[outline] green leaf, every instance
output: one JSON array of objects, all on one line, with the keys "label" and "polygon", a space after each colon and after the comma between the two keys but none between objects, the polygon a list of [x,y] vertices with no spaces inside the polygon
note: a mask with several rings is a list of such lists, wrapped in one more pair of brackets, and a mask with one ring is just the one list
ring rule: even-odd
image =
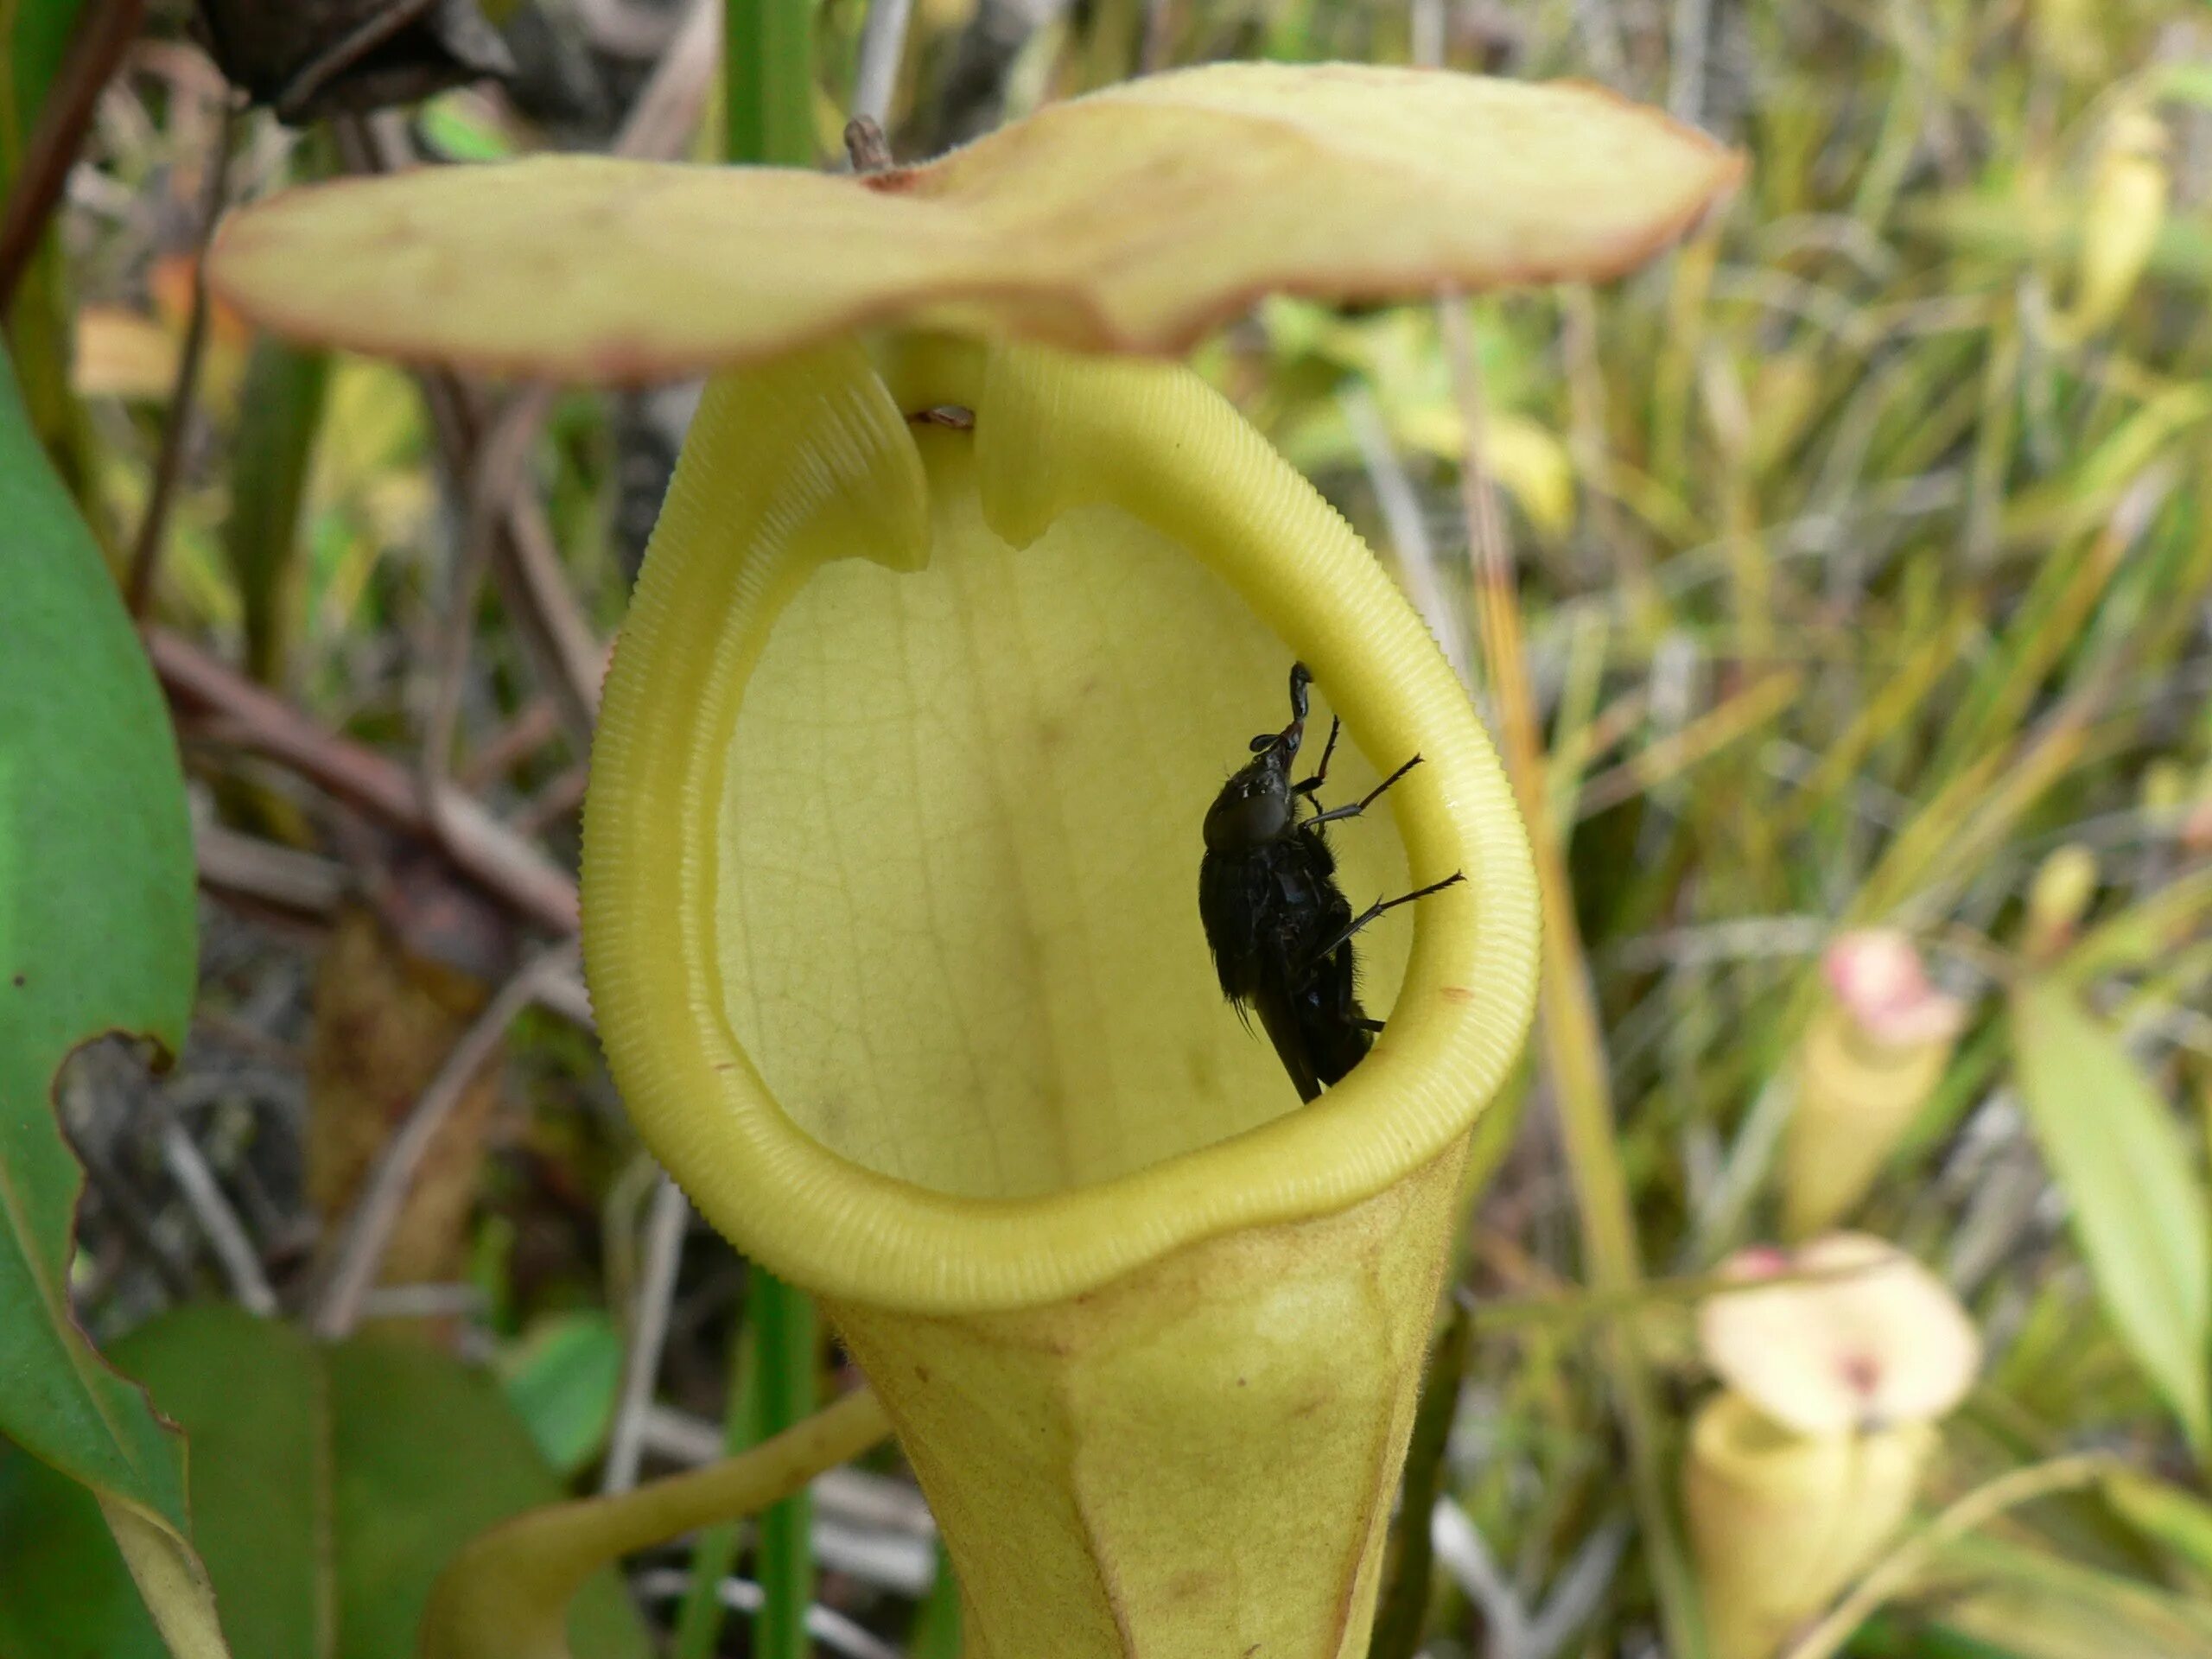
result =
[{"label": "green leaf", "polygon": [[2045,981],[2029,981],[2014,992],[2012,1028],[2021,1095],[2051,1173],[2071,1202],[2073,1227],[2112,1324],[2146,1376],[2169,1401],[2200,1453],[2212,1450],[2212,1398],[2208,1398],[2207,1345],[2212,1332],[2212,1218],[2187,1145],[2170,1110],[2126,1056],[2114,1034],[2088,1015],[2069,991]]},{"label": "green leaf", "polygon": [[[116,1346],[191,1436],[193,1512],[237,1659],[407,1659],[435,1573],[474,1534],[521,1510],[561,1497],[559,1485],[493,1380],[430,1349],[370,1338],[325,1348],[296,1329],[214,1306],[176,1311]],[[156,1659],[162,1650],[87,1499],[27,1459],[0,1456],[0,1582],[20,1591],[0,1599],[0,1653]],[[644,1659],[646,1637],[612,1573],[605,1573],[576,1599],[569,1625],[576,1651],[590,1659]]]},{"label": "green leaf", "polygon": [[596,1456],[604,1445],[616,1405],[623,1361],[623,1340],[610,1316],[594,1308],[539,1321],[498,1364],[507,1398],[550,1465],[563,1474],[573,1474]]},{"label": "green leaf", "polygon": [[938,1548],[937,1573],[930,1589],[918,1606],[907,1643],[908,1659],[959,1659],[962,1652],[962,1620],[958,1586],[952,1565],[940,1541]]},{"label": "green leaf", "polygon": [[725,109],[727,155],[734,161],[811,168],[816,161],[813,116],[813,0],[726,0]]},{"label": "green leaf", "polygon": [[465,92],[448,92],[419,105],[416,119],[426,146],[435,154],[455,162],[486,162],[511,158],[517,151],[510,136],[479,114],[479,105]]},{"label": "green leaf", "polygon": [[257,341],[247,369],[235,444],[230,510],[222,531],[223,548],[239,589],[245,612],[247,670],[264,684],[281,683],[287,638],[293,624],[302,510],[312,453],[322,416],[328,371],[327,355],[265,338]]},{"label": "green leaf", "polygon": [[[0,315],[24,403],[41,441],[64,467],[71,493],[80,502],[92,502],[99,452],[97,440],[70,382],[72,308],[59,238],[49,223],[23,270],[10,305]],[[0,0],[0,201],[11,194],[32,133],[86,7],[83,0]]]},{"label": "green leaf", "polygon": [[2212,67],[2200,63],[2175,62],[2160,65],[2152,79],[2151,86],[2158,97],[2204,109],[2212,109]]},{"label": "green leaf", "polygon": [[76,1046],[107,1031],[146,1034],[174,1052],[184,1037],[195,983],[194,867],[181,771],[168,718],[149,665],[95,545],[29,430],[10,371],[0,358],[0,1432],[48,1464],[155,1520],[181,1543],[187,1533],[181,1445],[157,1421],[137,1389],[104,1363],[73,1324],[66,1292],[73,1217],[82,1179],[51,1109],[54,1072]]},{"label": "green leaf", "polygon": [[2157,1656],[2158,1659],[2212,1659],[2212,1618],[2199,1598],[2180,1594],[2046,1547],[1984,1533],[1953,1541],[1940,1550],[1920,1581],[1929,1610],[1951,1631],[2018,1659],[2116,1659],[2116,1656]]},{"label": "green leaf", "polygon": [[2163,1544],[2174,1556],[2200,1575],[2212,1577],[2212,1507],[2186,1491],[2117,1465],[2102,1478],[2101,1490],[2108,1505],[2144,1535]]},{"label": "green leaf", "polygon": [[22,148],[43,105],[51,83],[62,61],[83,7],[83,0],[0,0],[0,194],[3,194],[21,162]]}]

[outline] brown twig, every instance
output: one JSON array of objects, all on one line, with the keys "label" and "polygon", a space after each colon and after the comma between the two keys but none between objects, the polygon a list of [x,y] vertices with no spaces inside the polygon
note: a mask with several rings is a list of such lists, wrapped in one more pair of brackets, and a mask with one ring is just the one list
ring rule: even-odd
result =
[{"label": "brown twig", "polygon": [[303,917],[325,918],[334,913],[349,888],[346,868],[329,859],[234,830],[219,823],[207,823],[194,824],[195,857],[202,887]]},{"label": "brown twig", "polygon": [[508,519],[530,455],[557,392],[550,384],[536,383],[515,393],[475,448],[470,475],[464,482],[467,499],[462,531],[435,657],[433,697],[425,721],[420,768],[425,810],[442,840],[447,834],[440,804],[448,798],[454,762],[453,749],[471,653],[479,590],[503,519]]},{"label": "brown twig", "polygon": [[644,1447],[644,1419],[652,1402],[667,1332],[684,1238],[692,1213],[690,1203],[671,1178],[664,1173],[657,1184],[646,1224],[642,1273],[629,1325],[624,1376],[618,1407],[610,1433],[600,1490],[611,1495],[635,1486]]},{"label": "brown twig", "polygon": [[226,92],[219,101],[220,112],[208,158],[193,259],[190,308],[186,332],[144,514],[133,549],[124,594],[132,615],[143,615],[151,594],[170,508],[181,467],[185,442],[194,413],[198,383],[205,352],[210,305],[205,258],[226,195],[231,152],[239,110],[237,99]]},{"label": "brown twig", "polygon": [[[521,490],[524,467],[556,402],[557,388],[539,383],[523,388],[487,423],[474,392],[456,376],[437,371],[423,376],[423,388],[454,483],[466,498],[462,534],[435,664],[435,689],[426,726],[422,771],[433,827],[444,833],[439,818],[469,658],[477,591],[487,566],[500,575],[503,601],[515,613],[580,746],[588,746],[605,654],[570,593],[540,505]],[[680,154],[715,72],[721,9],[711,0],[696,0],[632,107],[613,147],[617,155],[651,158]],[[357,122],[346,135],[349,162],[359,170],[390,171],[396,163],[367,122]]]},{"label": "brown twig", "polygon": [[549,699],[542,696],[532,698],[503,727],[476,746],[456,772],[459,784],[470,791],[480,791],[498,782],[551,741],[560,731],[560,717]]},{"label": "brown twig", "polygon": [[511,822],[518,833],[537,836],[582,806],[586,796],[589,775],[588,765],[580,764],[569,767],[553,778],[540,791],[516,810]]},{"label": "brown twig", "polygon": [[72,1137],[69,1144],[84,1170],[91,1190],[99,1195],[105,1218],[111,1219],[139,1250],[168,1291],[180,1300],[189,1300],[199,1292],[194,1268],[175,1243],[156,1228],[147,1200],[104,1151],[86,1138]]},{"label": "brown twig", "polygon": [[[1497,715],[1503,766],[1522,810],[1534,854],[1545,948],[1541,964],[1539,1039],[1541,1073],[1553,1096],[1593,1288],[1601,1294],[1631,1294],[1643,1282],[1643,1270],[1629,1193],[1613,1147],[1614,1106],[1588,964],[1582,950],[1560,841],[1550,826],[1544,738],[1529,666],[1510,542],[1485,448],[1486,402],[1463,299],[1446,291],[1437,302],[1440,332],[1465,431],[1460,485],[1469,536],[1478,639]],[[1684,1650],[1695,1592],[1668,1497],[1660,1457],[1658,1405],[1637,1332],[1625,1327],[1606,1333],[1605,1357],[1625,1433],[1631,1494],[1645,1534],[1669,1646]]]},{"label": "brown twig", "polygon": [[843,129],[843,141],[853,172],[862,175],[885,171],[893,165],[893,158],[887,137],[875,118],[866,113],[854,115]]},{"label": "brown twig", "polygon": [[[490,547],[491,569],[505,610],[516,627],[528,658],[562,713],[563,724],[580,750],[589,747],[605,651],[570,590],[542,509],[527,492],[512,491]],[[472,490],[477,475],[475,460],[489,423],[480,395],[456,373],[429,368],[416,377],[453,487],[465,494]],[[333,129],[346,167],[358,173],[393,173],[410,158],[392,146],[373,117],[336,120]],[[518,448],[527,454],[533,432],[518,434]]]},{"label": "brown twig", "polygon": [[538,998],[543,985],[569,975],[576,957],[574,941],[565,941],[533,957],[509,978],[459,1039],[399,1128],[380,1151],[353,1209],[342,1226],[337,1254],[310,1323],[317,1335],[334,1341],[349,1334],[357,1325],[423,1160],[438,1133],[483,1066],[493,1058],[513,1020]]},{"label": "brown twig", "polygon": [[4,313],[62,194],[70,169],[81,148],[101,94],[138,33],[145,0],[105,0],[89,8],[79,22],[28,140],[3,207],[0,207],[0,313]]},{"label": "brown twig", "polygon": [[[537,674],[562,714],[563,726],[579,751],[589,748],[605,652],[570,591],[541,506],[531,495],[518,489],[510,493],[490,545],[490,568],[503,607],[514,624]],[[466,491],[474,475],[474,461],[486,423],[479,397],[457,374],[429,369],[416,378],[454,486]]]},{"label": "brown twig", "polygon": [[[423,837],[433,835],[416,777],[388,758],[329,732],[299,710],[181,637],[158,628],[148,628],[143,638],[157,673],[174,703],[213,714],[226,723],[228,741],[287,767],[391,827]],[[526,919],[564,934],[577,926],[577,893],[574,878],[467,795],[449,791],[441,810],[449,833],[442,844],[454,866]]]},{"label": "brown twig", "polygon": [[163,1125],[160,1138],[163,1160],[240,1305],[260,1317],[272,1317],[279,1312],[278,1302],[248,1232],[188,1132],[173,1119]]},{"label": "brown twig", "polygon": [[644,159],[675,159],[685,153],[720,61],[724,6],[717,0],[692,0],[691,8],[628,111],[611,148],[616,156]]}]

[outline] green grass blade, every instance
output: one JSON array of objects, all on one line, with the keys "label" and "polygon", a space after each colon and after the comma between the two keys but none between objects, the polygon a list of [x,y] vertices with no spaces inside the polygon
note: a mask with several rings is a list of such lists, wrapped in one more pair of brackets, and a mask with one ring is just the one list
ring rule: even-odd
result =
[{"label": "green grass blade", "polygon": [[814,68],[811,0],[729,0],[726,17],[726,154],[734,162],[812,168],[817,162],[812,111]]},{"label": "green grass blade", "polygon": [[[741,1541],[741,1524],[732,1521],[706,1529],[699,1536],[693,1552],[691,1581],[681,1608],[672,1650],[672,1659],[711,1659],[718,1646],[725,1612],[719,1597],[719,1584],[734,1567]],[[748,1316],[740,1326],[731,1346],[731,1376],[725,1422],[725,1450],[734,1456],[753,1443],[759,1411],[758,1323]]]},{"label": "green grass blade", "polygon": [[255,678],[267,684],[280,683],[294,615],[302,512],[308,469],[323,411],[329,359],[322,353],[297,349],[273,339],[257,341],[248,367],[235,446],[231,503],[221,540],[245,608],[247,667]]},{"label": "green grass blade", "polygon": [[2212,1214],[2180,1128],[2110,1030],[2090,1017],[2070,992],[2038,980],[2014,992],[2012,1027],[2022,1100],[2052,1174],[2072,1204],[2072,1224],[2107,1313],[2137,1363],[2173,1408],[2202,1459],[2212,1452],[2212,1389],[2208,1388],[2206,1354],[2212,1334]]},{"label": "green grass blade", "polygon": [[918,1609],[907,1646],[908,1659],[959,1659],[962,1649],[962,1611],[957,1582],[950,1561],[940,1541],[936,1578]]},{"label": "green grass blade", "polygon": [[[811,1297],[755,1267],[748,1315],[757,1332],[758,1376],[752,1443],[763,1442],[811,1414],[817,1406],[817,1316]],[[804,1624],[814,1587],[810,1496],[804,1491],[766,1511],[760,1519],[756,1573],[765,1596],[753,1650],[757,1659],[804,1659],[812,1651]]]}]

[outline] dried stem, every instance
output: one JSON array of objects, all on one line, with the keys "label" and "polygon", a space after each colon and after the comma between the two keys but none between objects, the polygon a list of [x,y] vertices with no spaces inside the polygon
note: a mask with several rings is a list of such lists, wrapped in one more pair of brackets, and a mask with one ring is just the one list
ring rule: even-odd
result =
[{"label": "dried stem", "polygon": [[[896,86],[911,16],[912,0],[871,0],[860,38],[851,109],[855,122],[864,119],[875,124],[879,131],[889,118],[889,108]],[[855,156],[855,171],[868,171]],[[847,127],[847,144],[852,144],[851,126]]]},{"label": "dried stem", "polygon": [[264,1272],[257,1251],[196,1145],[181,1125],[171,1122],[163,1127],[161,1138],[162,1159],[198,1222],[238,1302],[249,1311],[262,1317],[272,1317],[279,1312],[277,1300]]},{"label": "dried stem", "polygon": [[1416,607],[1439,640],[1463,687],[1475,683],[1465,629],[1448,593],[1417,494],[1394,445],[1386,422],[1365,385],[1354,385],[1339,395],[1338,401],[1356,442],[1397,557],[1401,575]]},{"label": "dried stem", "polygon": [[688,146],[718,66],[722,31],[722,7],[719,0],[693,0],[681,27],[672,37],[646,84],[632,105],[612,147],[613,154],[627,157],[673,159],[683,155]]},{"label": "dried stem", "polygon": [[[432,835],[417,780],[396,761],[329,732],[277,696],[184,639],[161,628],[147,628],[143,636],[153,664],[172,702],[219,715],[226,741],[294,770],[324,789],[396,829],[417,836]],[[446,831],[442,848],[457,868],[525,919],[561,933],[573,932],[579,922],[575,880],[539,850],[467,796],[450,791],[440,805]]]},{"label": "dried stem", "polygon": [[1832,1659],[1865,1620],[1914,1580],[1937,1548],[1962,1537],[2023,1503],[2090,1484],[2113,1467],[2112,1459],[2095,1453],[2063,1458],[2007,1472],[1961,1497],[1875,1566],[1830,1612],[1787,1650],[1783,1659]]},{"label": "dried stem", "polygon": [[657,1185],[647,1223],[644,1262],[632,1320],[621,1397],[613,1427],[602,1479],[602,1492],[617,1494],[635,1485],[645,1440],[645,1427],[667,1332],[684,1234],[691,1215],[690,1203],[672,1179],[664,1174]]},{"label": "dried stem", "polygon": [[207,252],[226,198],[231,152],[239,111],[236,99],[227,92],[219,100],[220,114],[208,158],[194,257],[188,320],[144,515],[133,549],[125,590],[127,604],[133,616],[143,614],[151,595],[169,512],[182,463],[185,442],[194,416],[198,383],[204,356],[210,302],[205,269]]}]

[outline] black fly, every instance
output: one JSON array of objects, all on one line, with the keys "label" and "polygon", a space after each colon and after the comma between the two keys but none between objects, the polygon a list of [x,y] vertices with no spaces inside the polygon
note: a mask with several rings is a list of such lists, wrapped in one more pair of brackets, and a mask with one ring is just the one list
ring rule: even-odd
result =
[{"label": "black fly", "polygon": [[[1421,760],[1417,753],[1356,804],[1323,811],[1314,797],[1325,780],[1340,728],[1334,721],[1319,766],[1311,777],[1294,783],[1290,776],[1302,742],[1312,676],[1302,663],[1292,665],[1289,685],[1293,719],[1282,730],[1250,740],[1251,760],[1225,784],[1205,816],[1199,890],[1201,918],[1224,994],[1247,1020],[1254,1009],[1304,1101],[1311,1102],[1364,1058],[1382,1023],[1367,1016],[1357,998],[1353,936],[1382,913],[1463,880],[1463,872],[1354,914],[1335,880],[1335,863],[1322,826],[1358,816]],[[1300,817],[1301,802],[1313,802],[1313,815]]]}]

